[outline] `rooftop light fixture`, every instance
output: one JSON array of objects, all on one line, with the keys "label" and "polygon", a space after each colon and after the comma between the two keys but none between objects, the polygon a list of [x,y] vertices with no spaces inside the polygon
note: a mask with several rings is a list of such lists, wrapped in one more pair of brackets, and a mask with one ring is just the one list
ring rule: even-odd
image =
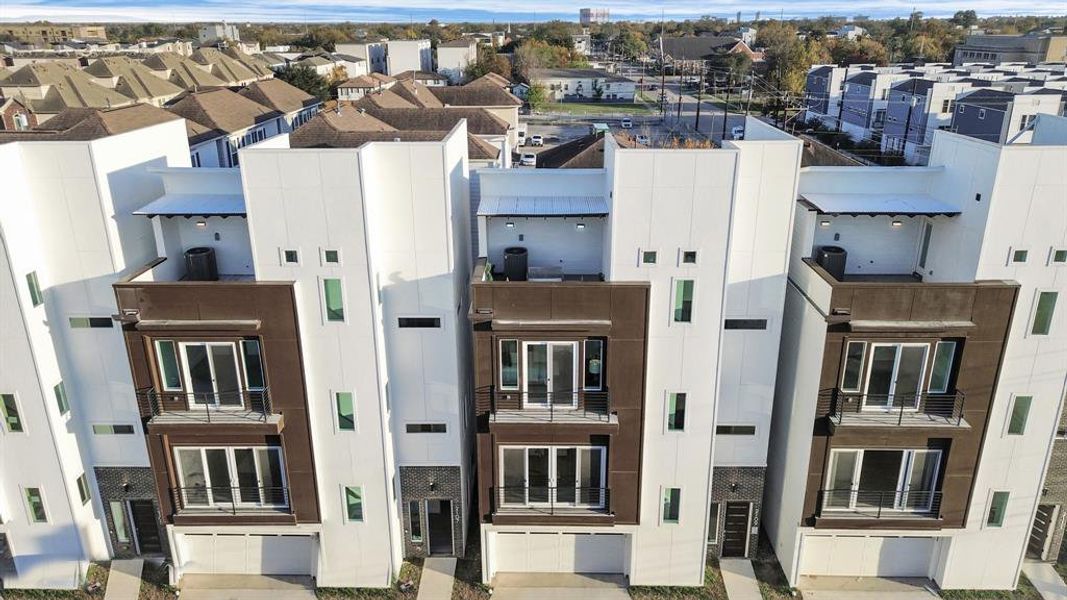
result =
[{"label": "rooftop light fixture", "polygon": [[826,228],[830,226],[831,222],[828,220],[824,220],[820,221],[820,227]]},{"label": "rooftop light fixture", "polygon": [[513,222],[506,222],[505,225],[508,228],[513,228],[515,227],[515,223]]},{"label": "rooftop light fixture", "polygon": [[576,225],[576,229],[579,230],[584,230],[586,226],[584,223],[577,223]]},{"label": "rooftop light fixture", "polygon": [[897,228],[902,227],[902,222],[898,220],[894,220],[893,222],[892,220],[892,227]]}]

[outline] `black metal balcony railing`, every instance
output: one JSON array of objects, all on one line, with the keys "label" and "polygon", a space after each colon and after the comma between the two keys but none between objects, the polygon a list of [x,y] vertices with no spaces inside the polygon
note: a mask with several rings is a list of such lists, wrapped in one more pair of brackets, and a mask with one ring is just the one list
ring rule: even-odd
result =
[{"label": "black metal balcony railing", "polygon": [[513,513],[553,515],[580,514],[611,514],[610,503],[610,489],[601,487],[572,487],[506,486],[494,488],[494,513]]},{"label": "black metal balcony railing", "polygon": [[944,393],[899,394],[888,395],[882,394],[867,394],[856,392],[845,392],[838,389],[820,391],[817,407],[817,415],[827,417],[839,425],[850,421],[869,424],[894,424],[899,425],[922,424],[914,421],[921,419],[939,424],[962,426],[965,401],[965,394],[960,391]]},{"label": "black metal balcony railing", "polygon": [[519,390],[506,390],[495,388],[483,388],[475,392],[476,408],[479,414],[487,412],[495,416],[502,412],[524,413],[549,421],[571,420],[576,418],[609,421],[613,412],[611,396],[607,390],[599,391],[578,390],[562,392],[526,392]]},{"label": "black metal balcony railing", "polygon": [[279,511],[288,512],[289,502],[289,491],[287,487],[258,487],[254,486],[220,487],[189,486],[171,488],[172,499],[177,512],[222,512],[230,514],[249,512]]},{"label": "black metal balcony railing", "polygon": [[878,491],[843,489],[820,490],[821,517],[904,518],[935,518],[939,515],[942,495],[941,491],[908,491],[900,490]]},{"label": "black metal balcony railing", "polygon": [[207,422],[232,420],[236,415],[246,420],[250,417],[266,422],[273,412],[269,388],[213,393],[156,391],[150,387],[137,392],[139,402],[152,417],[168,416],[178,418],[186,417],[194,420]]}]

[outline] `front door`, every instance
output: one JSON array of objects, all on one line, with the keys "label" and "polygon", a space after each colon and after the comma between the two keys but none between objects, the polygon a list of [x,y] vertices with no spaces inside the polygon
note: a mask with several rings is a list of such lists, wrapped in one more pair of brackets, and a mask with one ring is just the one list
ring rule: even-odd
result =
[{"label": "front door", "polygon": [[140,554],[157,554],[162,553],[162,546],[155,511],[154,502],[150,500],[132,500],[128,503],[139,555]]},{"label": "front door", "polygon": [[747,555],[749,535],[749,526],[751,504],[747,502],[727,502],[726,508],[722,547],[722,557],[726,558],[733,557],[743,557]]},{"label": "front door", "polygon": [[573,342],[524,342],[524,407],[547,407],[551,404],[554,408],[575,408],[577,404],[577,344]]},{"label": "front door", "polygon": [[453,520],[451,500],[426,500],[429,541],[429,555],[453,555]]},{"label": "front door", "polygon": [[1040,504],[1036,513],[1027,548],[1027,557],[1037,560],[1046,560],[1048,556],[1050,537],[1057,518],[1058,506],[1047,504]]}]

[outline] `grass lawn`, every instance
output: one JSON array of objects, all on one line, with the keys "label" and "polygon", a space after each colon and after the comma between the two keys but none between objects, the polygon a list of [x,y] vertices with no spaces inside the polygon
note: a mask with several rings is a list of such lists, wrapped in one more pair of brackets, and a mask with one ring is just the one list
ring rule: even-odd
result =
[{"label": "grass lawn", "polygon": [[146,561],[142,573],[142,582],[139,593],[139,600],[175,600],[178,598],[177,589],[169,585],[169,576],[168,569],[161,565]]},{"label": "grass lawn", "polygon": [[652,115],[657,113],[654,109],[641,103],[588,103],[562,102],[560,103],[549,103],[537,112],[542,113],[561,113],[575,115],[588,115],[592,116],[622,114],[627,115]]},{"label": "grass lawn", "polygon": [[422,568],[422,559],[412,559],[403,563],[398,580],[391,588],[316,588],[317,597],[324,600],[376,600],[380,599],[397,600],[416,600]]},{"label": "grass lawn", "polygon": [[1041,595],[1024,575],[1020,575],[1019,587],[1013,591],[969,590],[943,590],[939,593],[946,600],[1041,600]]},{"label": "grass lawn", "polygon": [[771,545],[765,534],[761,531],[755,555],[752,559],[753,568],[764,600],[780,600],[800,598],[801,594],[790,587]]},{"label": "grass lawn", "polygon": [[457,559],[457,563],[452,594],[452,600],[488,600],[491,596],[489,588],[481,583],[481,577],[480,534],[477,520],[471,519],[471,529],[467,537],[468,542],[465,551],[465,557]]},{"label": "grass lawn", "polygon": [[709,556],[707,566],[705,570],[704,585],[700,587],[658,586],[631,586],[629,590],[631,598],[638,600],[728,600],[717,559]]},{"label": "grass lawn", "polygon": [[1058,562],[1053,565],[1055,569],[1066,582],[1067,580],[1067,563],[1062,562]]},{"label": "grass lawn", "polygon": [[91,563],[88,569],[86,579],[81,588],[76,590],[9,589],[5,589],[0,596],[6,600],[98,600],[104,598],[108,573],[109,563]]}]

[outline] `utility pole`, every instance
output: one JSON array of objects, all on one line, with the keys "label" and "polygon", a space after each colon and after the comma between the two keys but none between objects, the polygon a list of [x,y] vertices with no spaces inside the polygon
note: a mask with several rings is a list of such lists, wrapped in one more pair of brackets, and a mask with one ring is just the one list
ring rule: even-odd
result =
[{"label": "utility pole", "polygon": [[746,106],[745,113],[746,117],[749,116],[750,112],[751,105],[753,92],[754,82],[753,76],[750,72],[748,75],[748,100]]},{"label": "utility pole", "polygon": [[661,115],[661,119],[665,118],[666,108],[665,70],[665,58],[663,48],[663,40],[664,30],[663,15],[661,11],[661,33],[659,39],[661,80],[660,89],[660,100],[659,102]]},{"label": "utility pole", "polygon": [[695,129],[699,134],[699,127],[701,112],[702,96],[702,92],[704,84],[705,72],[706,70],[703,61],[701,61],[699,84],[698,82],[697,101],[695,123]]},{"label": "utility pole", "polygon": [[720,144],[726,140],[727,128],[727,124],[729,112],[729,107],[730,85],[733,81],[727,81],[727,86],[725,87],[724,102],[724,111],[723,116],[722,135]]},{"label": "utility pole", "polygon": [[[679,77],[678,95],[677,110],[677,120],[681,121],[682,102],[683,86],[682,81],[683,77]],[[675,75],[678,76],[677,69],[676,70]]]}]

